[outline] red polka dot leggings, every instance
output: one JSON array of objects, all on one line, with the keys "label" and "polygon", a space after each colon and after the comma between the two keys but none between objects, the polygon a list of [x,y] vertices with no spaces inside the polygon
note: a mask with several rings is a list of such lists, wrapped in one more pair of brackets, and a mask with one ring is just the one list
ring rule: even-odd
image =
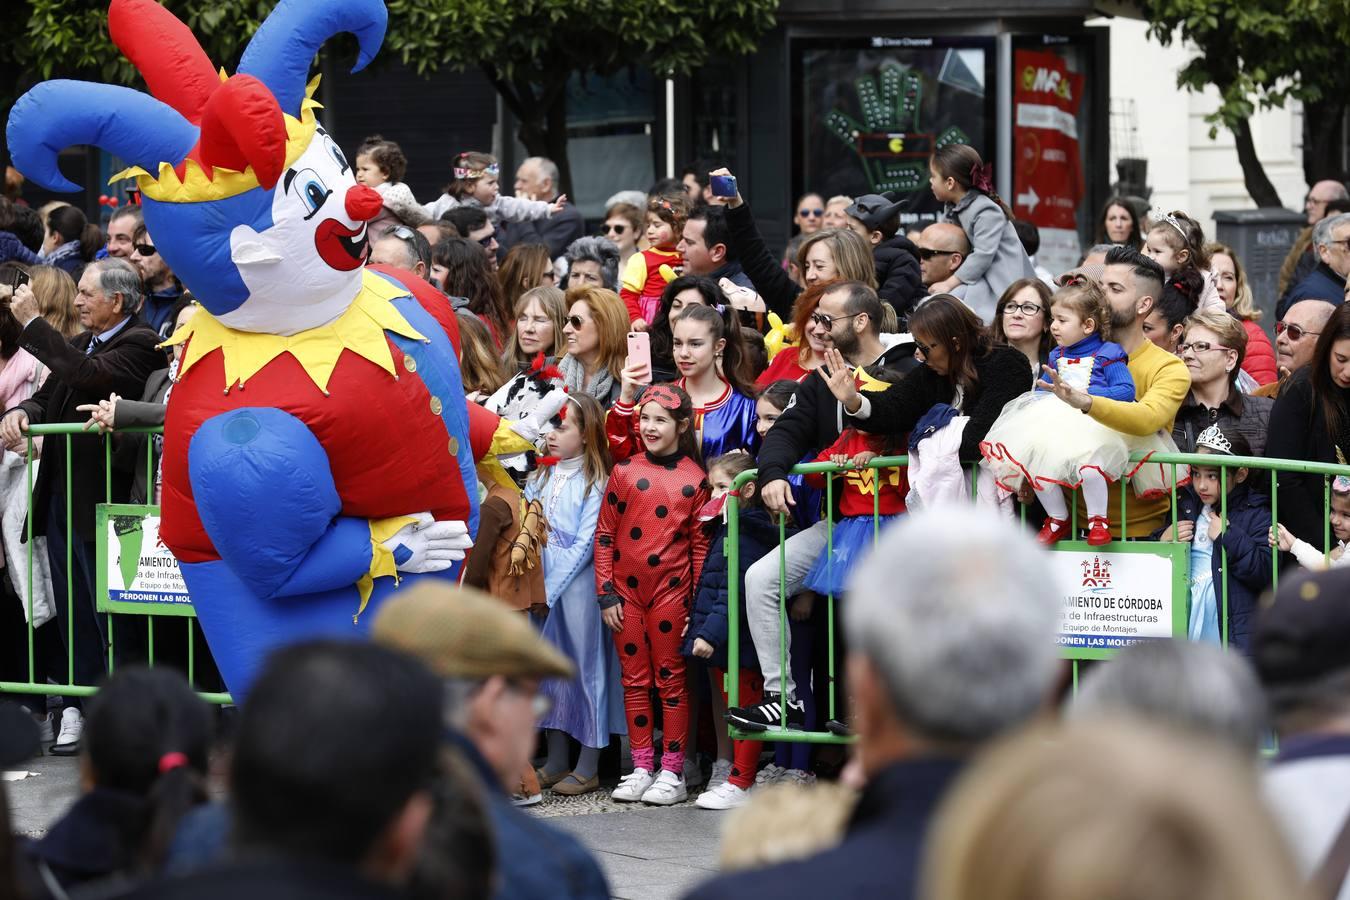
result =
[{"label": "red polka dot leggings", "polygon": [[[753,784],[757,773],[758,761],[762,748],[762,741],[734,740],[732,767],[728,781],[737,787],[748,790]],[[739,673],[739,689],[738,702],[741,707],[753,706],[763,700],[763,678],[760,672],[742,668]],[[725,671],[710,667],[710,674],[716,688],[722,690],[723,698],[727,700]],[[717,727],[726,727],[719,722]]]},{"label": "red polka dot leggings", "polygon": [[625,710],[634,767],[654,771],[653,718],[651,687],[655,685],[662,705],[664,742],[660,767],[682,776],[688,721],[688,703],[684,659],[680,651],[688,613],[684,600],[665,600],[654,605],[624,598],[622,630],[613,636],[620,661]]}]

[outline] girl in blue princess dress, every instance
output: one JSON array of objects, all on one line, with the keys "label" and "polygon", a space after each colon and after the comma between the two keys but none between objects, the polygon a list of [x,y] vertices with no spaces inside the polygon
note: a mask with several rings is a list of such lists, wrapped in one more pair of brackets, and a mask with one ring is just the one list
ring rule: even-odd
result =
[{"label": "girl in blue princess dress", "polygon": [[[1152,496],[1168,489],[1169,467],[1129,461],[1132,453],[1177,452],[1170,436],[1162,432],[1143,438],[1128,436],[1101,424],[1041,389],[1024,395],[1008,403],[980,446],[986,463],[1001,486],[1015,492],[1024,482],[1029,483],[1047,514],[1037,540],[1053,545],[1069,532],[1069,512],[1063,489],[1082,488],[1089,519],[1087,543],[1096,547],[1112,541],[1108,525],[1109,483],[1129,476],[1138,495]],[[1135,402],[1135,386],[1128,368],[1128,356],[1120,345],[1109,341],[1111,312],[1102,289],[1093,280],[1080,277],[1055,293],[1051,300],[1051,332],[1056,341],[1038,388],[1051,387],[1051,371],[1060,379],[1093,395],[1125,402]]]},{"label": "girl in blue princess dress", "polygon": [[[611,635],[602,622],[596,595],[593,562],[594,536],[611,464],[605,432],[605,414],[596,400],[582,393],[569,397],[556,427],[546,437],[548,456],[540,458],[541,468],[525,487],[525,498],[540,501],[550,530],[543,557],[546,599],[549,611],[541,632],[577,665],[578,676],[571,681],[549,680],[540,691],[552,700],[552,708],[539,724],[547,730],[548,760],[538,775],[541,786],[563,795],[579,795],[598,789],[598,756],[614,734],[627,734],[617,655]],[[576,767],[569,767],[569,735],[582,746]]]}]

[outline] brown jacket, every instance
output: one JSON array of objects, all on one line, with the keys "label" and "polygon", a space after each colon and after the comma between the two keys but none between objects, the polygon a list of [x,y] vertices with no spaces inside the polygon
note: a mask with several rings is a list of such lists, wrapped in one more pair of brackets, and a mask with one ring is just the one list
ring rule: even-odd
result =
[{"label": "brown jacket", "polygon": [[547,602],[541,550],[547,541],[547,524],[538,501],[525,502],[519,493],[494,482],[488,489],[488,495],[480,507],[480,519],[475,547],[468,560],[463,577],[464,584],[484,590],[513,609],[524,610]]}]

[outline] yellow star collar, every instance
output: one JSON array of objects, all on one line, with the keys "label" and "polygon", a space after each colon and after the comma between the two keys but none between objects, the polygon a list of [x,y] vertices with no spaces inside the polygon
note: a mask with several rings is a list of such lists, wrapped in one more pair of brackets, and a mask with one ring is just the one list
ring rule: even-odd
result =
[{"label": "yellow star collar", "polygon": [[376,274],[365,271],[361,290],[345,313],[329,324],[288,336],[240,331],[225,326],[202,308],[162,346],[176,345],[189,340],[180,367],[180,377],[199,361],[218,349],[224,353],[225,391],[237,383],[241,385],[283,353],[289,352],[300,364],[318,388],[326,394],[329,381],[343,351],[349,350],[376,364],[392,375],[396,374],[395,363],[385,333],[392,332],[409,339],[427,341],[392,305],[392,300],[405,295],[404,291]]},{"label": "yellow star collar", "polygon": [[868,392],[879,392],[884,391],[891,386],[890,383],[882,381],[865,372],[861,366],[856,368],[854,372],[855,378],[858,381],[860,390]]}]

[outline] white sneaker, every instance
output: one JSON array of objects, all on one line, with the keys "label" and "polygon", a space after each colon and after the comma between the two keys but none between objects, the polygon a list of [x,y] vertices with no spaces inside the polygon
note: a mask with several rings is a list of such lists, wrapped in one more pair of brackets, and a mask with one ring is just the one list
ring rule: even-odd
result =
[{"label": "white sneaker", "polygon": [[786,770],[772,763],[767,765],[757,773],[754,785],[755,788],[766,787],[778,783],[782,778]]},{"label": "white sneaker", "polygon": [[816,778],[815,774],[799,769],[791,769],[783,771],[778,783],[789,783],[801,786],[808,786],[816,783]]},{"label": "white sneaker", "polygon": [[714,762],[706,789],[710,791],[715,789],[726,782],[730,774],[732,767],[732,761],[719,759]]},{"label": "white sneaker", "polygon": [[83,720],[81,711],[73,707],[68,707],[62,712],[60,728],[54,745],[50,751],[53,755],[64,756],[76,755],[79,751],[80,743],[83,727]]},{"label": "white sneaker", "polygon": [[687,791],[685,783],[681,776],[666,770],[662,770],[653,783],[641,796],[642,802],[655,805],[669,806],[687,800]]},{"label": "white sneaker", "polygon": [[613,800],[621,802],[637,802],[643,799],[646,792],[652,786],[656,779],[649,770],[642,768],[635,768],[630,774],[621,779],[618,785],[610,795]]},{"label": "white sneaker", "polygon": [[39,729],[39,743],[45,746],[52,744],[56,740],[55,723],[55,718],[53,713],[47,712],[43,718],[35,720]]},{"label": "white sneaker", "polygon": [[743,805],[749,801],[749,792],[729,782],[724,782],[717,787],[703,792],[696,798],[695,803],[699,808],[714,810],[723,810],[735,808]]},{"label": "white sneaker", "polygon": [[687,788],[694,788],[704,784],[704,778],[702,770],[697,758],[686,758],[683,767],[683,779]]}]

